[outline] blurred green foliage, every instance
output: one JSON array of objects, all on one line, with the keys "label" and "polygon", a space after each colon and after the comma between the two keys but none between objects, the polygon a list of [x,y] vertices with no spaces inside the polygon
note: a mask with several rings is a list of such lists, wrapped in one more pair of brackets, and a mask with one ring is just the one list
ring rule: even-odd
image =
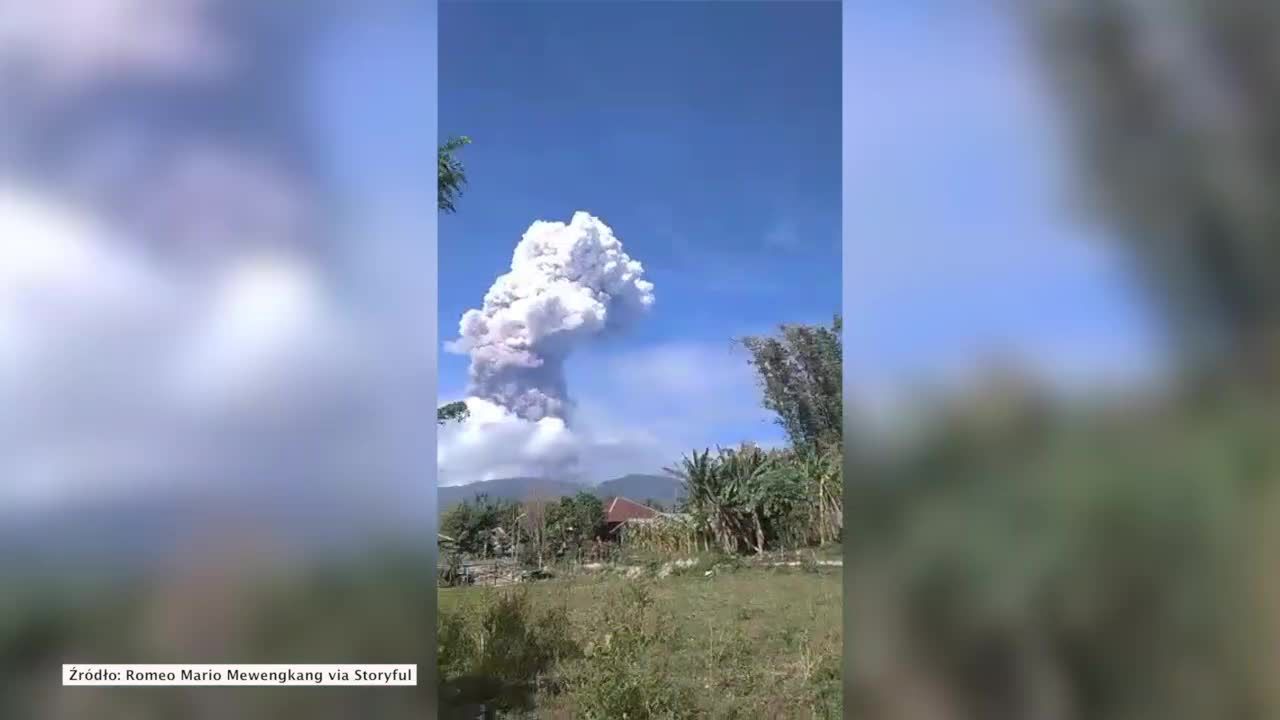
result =
[{"label": "blurred green foliage", "polygon": [[[0,606],[0,718],[94,718],[98,720],[172,719],[233,717],[254,720],[283,717],[337,718],[416,718],[428,716],[435,704],[429,651],[429,604],[435,591],[426,553],[388,549],[333,562],[321,568],[289,567],[254,572],[252,559],[242,557],[231,563],[191,561],[191,565],[170,573],[87,582],[73,577],[8,577]],[[61,664],[76,662],[109,663],[419,663],[421,676],[418,687],[249,688],[61,687]]]},{"label": "blurred green foliage", "polygon": [[1113,402],[1073,413],[1046,413],[1038,406],[1036,424],[1015,413],[1004,427],[983,424],[978,413],[946,412],[905,451],[867,462],[850,487],[851,637],[850,656],[856,658],[846,691],[848,706],[870,717],[918,717],[921,711],[893,698],[912,688],[933,699],[926,714],[958,718],[1138,718],[1271,717],[1275,598],[1266,586],[1271,571],[1268,543],[1276,517],[1275,481],[1280,475],[1280,414],[1267,402]]}]

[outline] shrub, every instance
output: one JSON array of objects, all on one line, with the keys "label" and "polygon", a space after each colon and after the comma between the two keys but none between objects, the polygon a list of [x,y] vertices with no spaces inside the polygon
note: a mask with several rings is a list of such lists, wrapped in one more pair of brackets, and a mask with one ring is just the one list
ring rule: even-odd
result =
[{"label": "shrub", "polygon": [[470,614],[442,612],[438,614],[438,660],[442,702],[463,703],[485,702],[501,709],[526,709],[531,706],[533,693],[560,661],[580,655],[580,649],[572,638],[567,611],[562,607],[554,607],[537,614],[532,610],[526,590],[518,589],[500,593],[480,611]]},{"label": "shrub", "polygon": [[593,625],[607,630],[588,645],[584,662],[578,664],[567,682],[574,695],[576,716],[589,720],[646,720],[652,718],[678,719],[694,716],[694,703],[687,689],[674,683],[663,653],[654,652],[654,648],[670,643],[672,631],[653,610],[652,590],[648,581],[635,581],[624,585],[620,594],[609,599],[601,610],[601,615]]}]

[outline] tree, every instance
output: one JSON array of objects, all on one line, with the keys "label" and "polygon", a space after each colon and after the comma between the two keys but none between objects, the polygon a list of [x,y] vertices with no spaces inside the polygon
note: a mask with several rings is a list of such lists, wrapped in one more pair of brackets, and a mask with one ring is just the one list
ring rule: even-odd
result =
[{"label": "tree", "polygon": [[788,456],[781,453],[769,453],[749,443],[734,449],[720,449],[714,457],[709,450],[696,451],[682,458],[680,466],[665,471],[683,481],[685,494],[684,510],[691,516],[696,527],[716,542],[724,552],[732,553],[744,548],[758,554],[787,540],[791,519],[799,509],[807,508],[810,502],[806,478],[787,462]]},{"label": "tree", "polygon": [[737,552],[739,538],[737,499],[726,481],[719,456],[712,456],[708,448],[700,453],[696,450],[681,458],[680,465],[663,469],[669,474],[682,482],[684,493],[684,511],[691,515],[696,526],[718,544],[725,553]]},{"label": "tree", "polygon": [[464,165],[455,157],[456,152],[472,142],[468,136],[452,137],[438,148],[438,210],[447,213],[456,213],[455,201],[462,193],[462,188],[467,182]]},{"label": "tree", "polygon": [[1280,321],[1280,214],[1275,209],[1275,189],[1280,186],[1280,49],[1280,5],[1238,0],[1196,0],[1174,3],[1136,3],[1120,0],[1038,0],[1028,18],[1060,97],[1078,153],[1085,205],[1117,230],[1117,240],[1187,358],[1225,359],[1238,368],[1269,371]]},{"label": "tree", "polygon": [[746,445],[735,451],[720,451],[720,472],[722,479],[720,486],[725,495],[726,505],[730,511],[740,516],[732,525],[740,534],[745,524],[742,515],[750,522],[751,536],[744,538],[757,554],[764,552],[766,543],[765,520],[772,508],[772,483],[768,480],[772,466],[769,456],[757,447]]},{"label": "tree", "polygon": [[521,527],[530,541],[529,552],[531,558],[535,559],[539,568],[545,564],[545,554],[548,531],[548,514],[550,502],[536,494],[524,503],[524,510]]},{"label": "tree", "polygon": [[579,491],[575,495],[563,497],[557,503],[548,506],[546,515],[547,535],[550,545],[556,548],[559,554],[573,553],[579,556],[579,551],[588,545],[599,535],[604,523],[604,510],[602,500],[593,494],[585,491]]},{"label": "tree", "polygon": [[750,353],[750,363],[756,370],[764,396],[763,405],[777,414],[777,422],[786,431],[793,448],[837,445],[841,442],[843,417],[842,392],[842,318],[836,314],[831,327],[792,324],[780,326],[780,336],[749,336],[738,340]]},{"label": "tree", "polygon": [[794,324],[782,325],[778,336],[750,336],[738,340],[750,352],[750,363],[758,373],[765,407],[775,412],[792,445],[790,450],[767,452],[749,443],[734,449],[696,451],[682,458],[680,464],[664,471],[682,481],[684,493],[683,509],[698,530],[728,553],[746,549],[762,554],[768,547],[798,543],[826,543],[839,538],[842,528],[842,427],[843,423],[841,317],[836,314],[830,327]]},{"label": "tree", "polygon": [[[456,152],[472,142],[468,136],[451,138],[438,148],[438,211],[449,213],[457,212],[453,201],[462,194],[462,187],[467,181],[464,165],[454,156]],[[462,422],[470,415],[464,402],[454,402],[438,408],[437,421],[439,425],[452,421]]]},{"label": "tree", "polygon": [[470,416],[469,409],[464,401],[456,401],[445,405],[438,408],[437,415],[437,421],[440,426],[452,421],[457,422],[463,422]]},{"label": "tree", "polygon": [[441,532],[455,539],[460,552],[476,555],[485,553],[491,549],[502,549],[502,544],[514,540],[517,530],[513,520],[519,516],[519,505],[511,501],[491,498],[485,494],[477,494],[473,500],[465,501],[450,509],[441,519]]},{"label": "tree", "polygon": [[842,451],[839,446],[825,448],[811,448],[789,449],[778,454],[774,474],[782,476],[790,486],[785,488],[790,504],[776,508],[778,517],[786,517],[786,528],[779,528],[779,532],[787,534],[789,542],[825,544],[839,540],[843,527]]}]

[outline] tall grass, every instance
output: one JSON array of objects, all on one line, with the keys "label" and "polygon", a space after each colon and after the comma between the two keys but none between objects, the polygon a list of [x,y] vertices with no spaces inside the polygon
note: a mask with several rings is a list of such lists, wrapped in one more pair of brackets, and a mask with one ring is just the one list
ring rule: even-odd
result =
[{"label": "tall grass", "polygon": [[517,711],[532,709],[535,694],[558,662],[580,655],[581,650],[570,635],[566,610],[562,607],[554,607],[538,612],[532,609],[526,590],[503,590],[479,613],[439,611],[437,621],[438,673],[442,706],[447,708],[479,703],[500,710]]},{"label": "tall grass", "polygon": [[[703,570],[674,573],[665,579],[606,576],[580,581],[557,580],[522,588],[517,604],[511,606],[508,592],[475,588],[447,591],[440,602],[451,629],[441,627],[441,647],[461,648],[474,655],[460,662],[442,655],[442,674],[453,682],[481,664],[477,644],[450,640],[502,606],[517,608],[524,622],[503,626],[520,643],[539,644],[539,619],[544,613],[568,610],[566,635],[580,652],[565,653],[547,666],[525,665],[526,678],[509,680],[538,688],[532,704],[508,702],[488,689],[490,706],[499,709],[499,717],[664,719],[668,718],[840,718],[840,596],[838,571],[812,574],[796,568],[772,570],[744,567],[707,576]],[[454,705],[466,702],[455,694]]]}]

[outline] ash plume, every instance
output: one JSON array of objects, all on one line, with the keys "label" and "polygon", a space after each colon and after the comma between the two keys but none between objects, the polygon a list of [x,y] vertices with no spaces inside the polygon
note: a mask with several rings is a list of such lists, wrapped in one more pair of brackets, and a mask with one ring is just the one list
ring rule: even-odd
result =
[{"label": "ash plume", "polygon": [[515,249],[510,271],[498,277],[486,294],[482,307],[465,312],[460,323],[460,337],[447,346],[449,350],[470,355],[469,419],[461,425],[443,428],[439,437],[438,464],[442,485],[523,475],[562,475],[578,469],[583,457],[614,446],[568,424],[573,406],[564,375],[564,361],[575,348],[624,327],[654,304],[653,284],[645,280],[642,264],[630,257],[607,224],[586,212],[576,212],[569,223],[537,221],[530,226]]},{"label": "ash plume", "polygon": [[571,407],[564,376],[564,361],[574,348],[607,331],[617,330],[654,303],[653,284],[645,280],[642,264],[629,256],[609,226],[589,213],[576,212],[569,223],[534,221],[515,248],[510,271],[498,277],[486,294],[481,308],[468,310],[460,319],[460,339],[450,344],[450,350],[470,354],[470,395],[493,403],[528,421],[552,418],[568,419]]}]

